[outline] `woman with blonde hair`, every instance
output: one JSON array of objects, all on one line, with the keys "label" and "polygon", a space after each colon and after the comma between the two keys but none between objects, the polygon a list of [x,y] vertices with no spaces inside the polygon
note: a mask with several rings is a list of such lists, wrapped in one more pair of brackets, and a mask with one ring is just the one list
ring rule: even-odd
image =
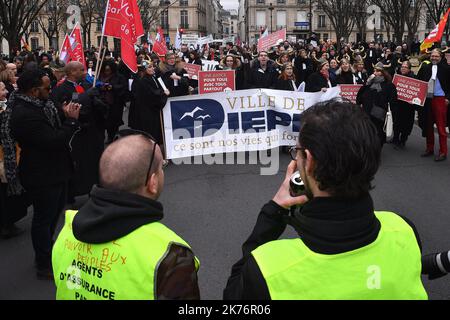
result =
[{"label": "woman with blonde hair", "polygon": [[348,60],[344,58],[340,60],[340,67],[336,72],[336,83],[339,84],[356,84],[356,79],[354,75],[353,69],[350,64],[349,60]]},{"label": "woman with blonde hair", "polygon": [[228,54],[221,60],[219,66],[215,69],[222,70],[234,70],[235,72],[235,84],[236,90],[241,90],[245,89],[244,73],[243,72],[241,61],[236,56],[232,54]]}]

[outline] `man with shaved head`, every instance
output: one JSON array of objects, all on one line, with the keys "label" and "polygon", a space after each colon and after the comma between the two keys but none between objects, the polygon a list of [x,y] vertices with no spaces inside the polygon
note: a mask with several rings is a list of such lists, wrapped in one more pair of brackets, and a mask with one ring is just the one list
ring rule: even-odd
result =
[{"label": "man with shaved head", "polygon": [[75,172],[69,184],[68,199],[68,203],[74,203],[76,196],[87,194],[94,184],[98,183],[98,162],[104,149],[104,121],[107,106],[103,105],[99,107],[98,100],[99,91],[84,81],[86,73],[83,63],[72,61],[65,66],[66,80],[60,85],[52,90],[51,99],[55,104],[57,108],[61,108],[64,102],[73,101],[81,104],[80,117],[81,129],[74,138],[71,145],[72,147],[71,153],[75,164]]},{"label": "man with shaved head", "polygon": [[164,186],[163,156],[160,148],[148,134],[130,130],[124,130],[119,133],[122,137],[108,146],[100,159],[100,184],[93,187],[88,202],[77,212],[67,210],[65,224],[54,246],[53,253],[53,263],[54,277],[57,288],[56,299],[102,299],[111,300],[134,299],[138,300],[169,299],[200,299],[197,275],[199,263],[188,244],[180,237],[161,223],[163,216],[163,206],[158,200]]}]

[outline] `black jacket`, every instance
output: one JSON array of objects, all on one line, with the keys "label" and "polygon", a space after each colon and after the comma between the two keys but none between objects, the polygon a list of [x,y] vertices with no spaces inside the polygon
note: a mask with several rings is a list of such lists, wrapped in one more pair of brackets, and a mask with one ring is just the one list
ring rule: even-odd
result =
[{"label": "black jacket", "polygon": [[[163,207],[160,202],[134,194],[105,189],[95,185],[90,194],[90,199],[77,213],[73,222],[73,233],[78,241],[91,244],[99,244],[114,241],[131,233],[140,227],[155,222],[160,222],[163,218]],[[197,275],[195,267],[194,254],[189,248],[172,243],[167,253],[160,262],[155,273],[156,283],[155,294],[157,299],[200,299]],[[136,281],[140,281],[140,276],[136,274]]]},{"label": "black jacket", "polygon": [[156,78],[146,75],[141,79],[136,79],[133,83],[132,91],[134,99],[133,107],[134,119],[130,125],[132,128],[150,133],[160,145],[163,141],[160,114],[166,103],[167,98],[156,79]]},{"label": "black jacket", "polygon": [[[331,255],[351,251],[368,245],[377,239],[381,225],[374,213],[373,201],[369,195],[354,201],[332,198],[316,198],[303,206],[301,210],[293,216],[289,217],[289,211],[279,206],[275,202],[271,201],[262,208],[252,233],[242,246],[243,256],[233,267],[225,289],[223,297],[227,300],[270,300],[270,294],[265,280],[251,252],[265,243],[276,240],[283,234],[288,223],[293,226],[302,240],[308,248],[317,253]],[[421,245],[419,236],[413,224],[405,218],[401,217],[414,229],[420,249]]]},{"label": "black jacket", "polygon": [[345,84],[350,85],[354,84],[354,76],[351,70],[345,72],[341,69],[336,73],[336,77],[335,82],[338,84]]},{"label": "black jacket", "polygon": [[[450,69],[445,59],[442,59],[438,65],[437,78],[438,78],[442,88],[445,93],[446,99],[450,100]],[[432,63],[427,64],[423,64],[418,73],[417,78],[428,83],[431,78],[432,74]]]},{"label": "black jacket", "polygon": [[307,59],[303,59],[299,56],[295,58],[294,67],[294,69],[298,83],[305,82],[308,78],[313,72],[313,64],[311,60],[312,59],[305,58]]},{"label": "black jacket", "polygon": [[275,86],[275,89],[279,90],[292,91],[296,91],[296,88],[294,88],[294,85],[292,80],[288,80],[278,79]]},{"label": "black jacket", "polygon": [[247,87],[250,89],[257,88],[263,88],[270,89],[274,88],[277,78],[278,74],[276,70],[272,61],[267,61],[267,67],[265,71],[261,69],[259,61],[255,61],[253,65],[250,70]]},{"label": "black jacket", "polygon": [[21,181],[25,188],[30,187],[37,187],[48,186],[57,184],[67,182],[72,174],[73,170],[73,165],[69,149],[69,142],[78,128],[78,122],[73,119],[69,119],[65,120],[60,128],[55,128],[52,126],[44,113],[43,109],[32,104],[18,99],[13,107],[11,118],[11,129],[14,137],[21,147],[21,157],[19,167],[20,177]]},{"label": "black jacket", "polygon": [[[305,92],[320,92],[322,88],[329,88],[328,82],[324,76],[318,72],[314,72],[316,73],[311,74],[308,79],[307,79],[305,88]],[[331,85],[334,87],[336,85],[334,81],[330,78]]]}]

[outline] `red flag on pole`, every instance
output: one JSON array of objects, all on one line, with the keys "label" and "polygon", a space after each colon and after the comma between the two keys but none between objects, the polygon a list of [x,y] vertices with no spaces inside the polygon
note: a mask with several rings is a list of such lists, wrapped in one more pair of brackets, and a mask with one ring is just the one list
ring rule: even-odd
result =
[{"label": "red flag on pole", "polygon": [[82,63],[86,70],[86,61],[85,59],[83,47],[81,35],[81,29],[79,24],[77,24],[73,30],[70,36],[72,52],[72,56],[71,61],[77,61],[81,63]]},{"label": "red flag on pole", "polygon": [[165,56],[168,50],[166,44],[164,35],[163,30],[161,27],[158,27],[157,32],[157,34],[155,38],[155,43],[154,43],[152,51],[158,55],[159,56]]},{"label": "red flag on pole", "polygon": [[122,60],[132,72],[137,73],[137,61],[134,46],[139,37],[143,36],[144,32],[138,6],[136,0],[109,0],[106,10],[103,32],[105,36],[110,36],[121,39],[121,56]]},{"label": "red flag on pole", "polygon": [[437,26],[432,30],[428,36],[423,42],[421,45],[421,50],[424,50],[429,48],[432,47],[433,43],[441,41],[444,30],[447,23],[448,17],[450,12],[450,8],[449,8]]},{"label": "red flag on pole", "polygon": [[69,36],[70,35],[66,34],[60,51],[60,55],[59,56],[61,61],[62,61],[66,64],[71,61],[72,53],[72,48]]}]

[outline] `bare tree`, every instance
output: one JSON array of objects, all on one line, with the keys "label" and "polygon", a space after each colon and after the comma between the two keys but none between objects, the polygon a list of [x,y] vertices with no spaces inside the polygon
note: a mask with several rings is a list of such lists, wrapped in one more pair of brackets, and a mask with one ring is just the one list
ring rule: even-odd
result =
[{"label": "bare tree", "polygon": [[422,20],[423,16],[423,14],[422,10],[424,7],[424,0],[416,0],[411,8],[410,7],[409,13],[406,17],[406,23],[408,30],[408,35],[407,39],[408,47],[410,47],[416,36],[419,25]]},{"label": "bare tree", "polygon": [[438,24],[443,15],[450,5],[450,0],[423,0],[426,6],[431,17],[434,21],[437,25]]},{"label": "bare tree", "polygon": [[411,11],[414,0],[371,0],[375,5],[379,6],[384,17],[386,23],[391,26],[394,32],[394,41],[399,43],[403,41],[403,35],[405,31],[406,22]]},{"label": "bare tree", "polygon": [[145,34],[152,29],[152,26],[159,24],[159,20],[163,11],[174,5],[179,0],[138,0],[138,7],[140,8],[140,12],[144,30]]},{"label": "bare tree", "polygon": [[[450,0],[423,0],[425,4],[432,19],[433,19],[436,24],[438,24],[443,15],[449,7],[450,5]],[[447,39],[449,39],[449,34],[450,24],[447,24],[447,29],[446,31]]]},{"label": "bare tree", "polygon": [[361,41],[366,41],[367,19],[368,21],[369,13],[367,12],[367,8],[369,4],[369,0],[361,0],[355,2],[355,22],[357,30],[361,37]]},{"label": "bare tree", "polygon": [[349,36],[351,33],[355,24],[354,14],[351,14],[356,12],[356,3],[360,0],[318,0],[318,4],[322,7],[323,11],[327,14],[335,31],[337,40],[338,48],[340,48],[340,43],[342,38],[347,41]]},{"label": "bare tree", "polygon": [[13,53],[15,49],[19,49],[21,47],[20,42],[23,35],[29,28],[32,22],[35,21],[37,16],[49,0],[0,0],[0,25],[2,25],[1,34],[8,42],[10,52]]},{"label": "bare tree", "polygon": [[[47,37],[49,41],[50,47],[52,44],[52,39],[56,37],[56,43],[59,43],[59,35],[61,27],[65,25],[65,21],[67,17],[66,10],[69,4],[69,0],[48,0],[48,4],[44,7],[43,14],[37,15],[37,20],[43,31]],[[57,47],[53,49],[58,49]]]},{"label": "bare tree", "polygon": [[90,48],[92,43],[91,38],[91,34],[92,26],[97,24],[102,24],[105,12],[107,1],[105,0],[72,0],[71,3],[79,6],[80,10],[80,20],[79,22],[82,29],[83,35],[83,43],[85,48]]}]

